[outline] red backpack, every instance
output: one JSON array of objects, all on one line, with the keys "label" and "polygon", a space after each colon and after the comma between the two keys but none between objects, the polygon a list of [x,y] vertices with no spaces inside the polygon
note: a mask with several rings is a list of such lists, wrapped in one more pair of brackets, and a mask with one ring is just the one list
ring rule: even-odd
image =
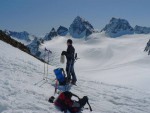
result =
[{"label": "red backpack", "polygon": [[72,106],[74,102],[74,101],[71,100],[72,94],[71,92],[62,92],[58,97],[54,103],[55,106],[57,107],[62,111],[64,111],[68,110],[72,113],[80,112],[78,111],[81,110],[77,107],[72,107]]},{"label": "red backpack", "polygon": [[71,107],[73,104],[73,102],[70,97],[68,97],[63,93],[61,93],[58,97],[54,103],[54,105],[61,109],[61,111],[63,111],[69,108],[71,108]]}]

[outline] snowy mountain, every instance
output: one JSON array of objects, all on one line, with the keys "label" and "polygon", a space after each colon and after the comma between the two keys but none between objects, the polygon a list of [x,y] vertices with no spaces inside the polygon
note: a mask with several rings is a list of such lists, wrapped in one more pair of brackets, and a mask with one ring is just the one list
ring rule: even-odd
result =
[{"label": "snowy mountain", "polygon": [[28,45],[27,46],[30,50],[31,54],[39,58],[39,57],[41,53],[39,50],[39,48],[40,44],[41,44],[39,39],[37,38],[36,38]]},{"label": "snowy mountain", "polygon": [[12,36],[10,37],[16,40],[19,42],[20,42],[26,45],[30,44],[33,40],[34,40],[35,36],[30,34],[27,32],[26,31],[20,32],[12,31],[6,30],[4,31],[7,35]]},{"label": "snowy mountain", "polygon": [[61,36],[66,36],[68,32],[68,29],[66,27],[60,26],[57,30],[57,34]]},{"label": "snowy mountain", "polygon": [[133,34],[134,32],[134,30],[131,26],[127,20],[123,19],[112,18],[110,21],[101,31],[105,33],[106,35],[114,38],[117,37],[128,34]]},{"label": "snowy mountain", "polygon": [[144,27],[136,25],[134,29],[134,32],[137,34],[149,34],[150,32],[150,27]]},{"label": "snowy mountain", "polygon": [[74,20],[72,24],[70,25],[69,29],[63,26],[59,26],[59,27],[56,32],[55,28],[51,28],[53,29],[49,32],[51,33],[46,34],[44,38],[42,38],[46,41],[50,40],[54,37],[59,36],[57,35],[62,36],[66,36],[68,34],[72,36],[74,38],[81,38],[86,37],[90,35],[94,32],[94,28],[93,27],[89,22],[78,16],[74,19]]},{"label": "snowy mountain", "polygon": [[69,30],[70,35],[74,38],[81,38],[86,37],[93,33],[94,29],[93,27],[89,22],[78,16],[74,19],[74,20],[72,24],[70,25]]},{"label": "snowy mountain", "polygon": [[56,32],[55,28],[52,28],[50,32],[49,33],[45,35],[44,39],[45,41],[52,40],[52,38],[56,37],[57,35],[57,30]]}]

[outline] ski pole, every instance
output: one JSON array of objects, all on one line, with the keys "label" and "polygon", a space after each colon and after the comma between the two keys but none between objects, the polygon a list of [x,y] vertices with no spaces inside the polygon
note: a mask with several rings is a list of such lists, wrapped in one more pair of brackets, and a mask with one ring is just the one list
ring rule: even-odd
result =
[{"label": "ski pole", "polygon": [[[47,81],[48,73],[48,64],[49,60],[47,63],[47,70],[46,79]],[[48,60],[49,58],[49,51],[48,53]]]},{"label": "ski pole", "polygon": [[55,85],[54,97],[57,92],[58,85],[58,81],[56,79],[56,85],[55,83],[56,87]]},{"label": "ski pole", "polygon": [[46,75],[45,70],[45,61],[46,51],[46,47],[45,49],[44,60],[44,70],[43,81],[45,78],[45,73]]}]

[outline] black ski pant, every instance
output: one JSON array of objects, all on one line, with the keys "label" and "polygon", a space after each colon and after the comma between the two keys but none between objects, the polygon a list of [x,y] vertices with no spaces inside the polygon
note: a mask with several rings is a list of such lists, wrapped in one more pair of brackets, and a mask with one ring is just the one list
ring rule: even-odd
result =
[{"label": "black ski pant", "polygon": [[75,82],[77,81],[76,75],[74,69],[74,60],[73,62],[69,61],[69,63],[68,61],[66,65],[67,79],[70,80],[71,80],[71,76],[72,77],[72,81]]}]

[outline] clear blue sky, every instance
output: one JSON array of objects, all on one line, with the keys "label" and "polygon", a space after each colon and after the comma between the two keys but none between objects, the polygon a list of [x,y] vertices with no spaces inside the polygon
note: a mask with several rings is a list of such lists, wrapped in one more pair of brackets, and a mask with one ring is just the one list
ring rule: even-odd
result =
[{"label": "clear blue sky", "polygon": [[78,15],[84,18],[90,22],[94,27],[94,28],[99,29],[103,28],[109,21],[112,17],[123,18],[128,20],[133,27],[137,24],[143,26],[150,26],[150,0],[0,0],[0,29],[4,30],[5,29],[18,31],[22,31],[26,30],[30,33],[40,35],[46,33],[50,31],[52,27],[56,27],[56,28],[60,25],[62,25],[68,27],[72,22],[74,18]]}]

